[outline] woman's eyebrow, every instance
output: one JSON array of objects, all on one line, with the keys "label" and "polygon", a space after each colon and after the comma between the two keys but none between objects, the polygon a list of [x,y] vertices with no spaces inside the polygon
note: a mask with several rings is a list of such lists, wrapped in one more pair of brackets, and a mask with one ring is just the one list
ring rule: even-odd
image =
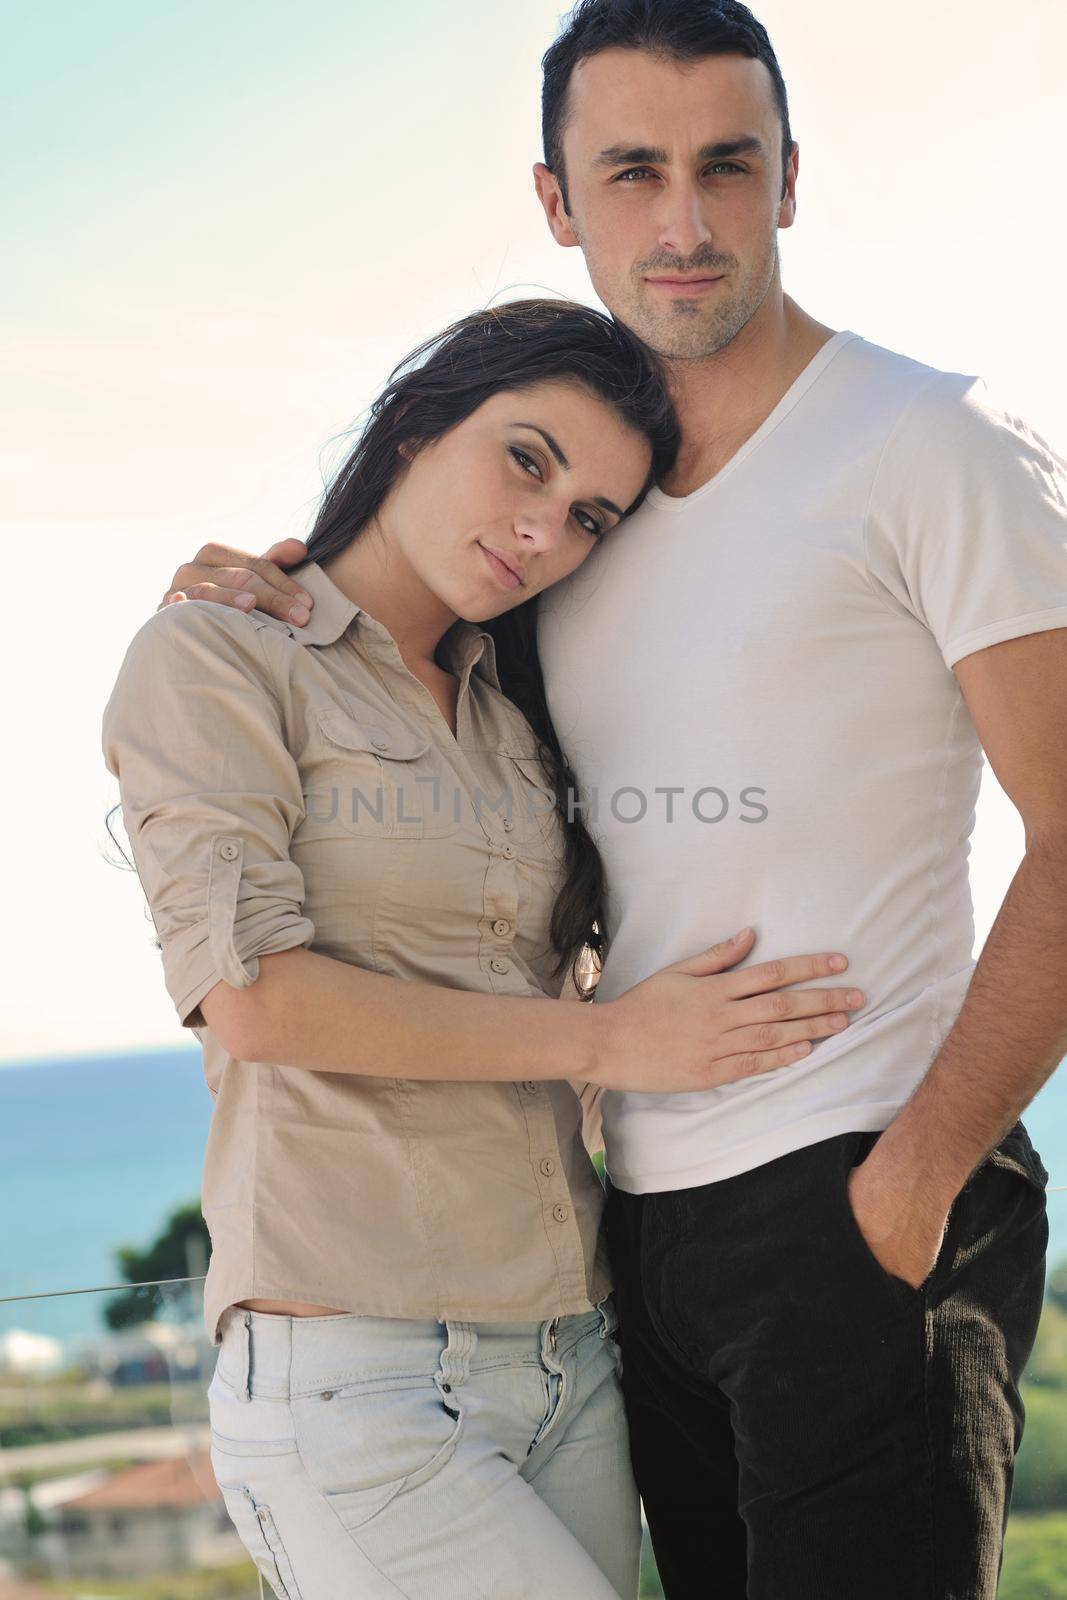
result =
[{"label": "woman's eyebrow", "polygon": [[[565,470],[569,470],[570,464],[560,446],[553,436],[537,425],[527,422],[514,421],[510,426],[530,429],[538,433],[544,440],[559,464]],[[613,502],[605,497],[594,497],[593,503],[600,507],[613,513],[621,519],[623,515],[622,510]]]},{"label": "woman's eyebrow", "polygon": [[513,422],[510,426],[526,428],[536,432],[543,438],[561,467],[565,470],[569,470],[570,464],[558,443],[553,436],[537,425],[527,422]]}]

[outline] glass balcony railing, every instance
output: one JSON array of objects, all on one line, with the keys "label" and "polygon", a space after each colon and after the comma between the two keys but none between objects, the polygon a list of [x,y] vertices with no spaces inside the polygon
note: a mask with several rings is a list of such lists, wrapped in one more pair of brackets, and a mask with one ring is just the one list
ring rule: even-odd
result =
[{"label": "glass balcony railing", "polygon": [[257,1600],[270,1593],[238,1539],[211,1471],[206,1393],[216,1355],[202,1327],[202,1278],[139,1286],[143,1320],[113,1329],[105,1314],[108,1306],[130,1295],[130,1284],[81,1291],[83,1334],[61,1341],[48,1331],[60,1293],[0,1301],[6,1316],[6,1370],[0,1371],[0,1600],[84,1600],[223,1600]]},{"label": "glass balcony railing", "polygon": [[[211,1470],[206,1392],[217,1355],[202,1326],[202,1277],[139,1284],[132,1299],[130,1284],[1,1298],[4,1365],[0,1370],[0,1600],[174,1600],[263,1600],[270,1592],[238,1541]],[[1045,1316],[1025,1383],[1027,1425],[1017,1470],[999,1600],[1067,1600],[1067,1263],[1051,1259]],[[55,1338],[56,1301],[81,1296],[81,1336]],[[663,1595],[646,1529],[643,1554],[641,1597]],[[1049,1189],[1049,1208],[1067,1207],[1067,1184]]]}]

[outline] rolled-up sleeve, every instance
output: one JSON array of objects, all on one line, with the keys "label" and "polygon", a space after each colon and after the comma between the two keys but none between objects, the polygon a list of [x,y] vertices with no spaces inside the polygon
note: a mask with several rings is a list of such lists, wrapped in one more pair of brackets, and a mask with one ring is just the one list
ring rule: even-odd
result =
[{"label": "rolled-up sleeve", "polygon": [[155,613],[132,639],[103,714],[102,741],[106,767],[118,780],[125,827],[161,949],[165,985],[184,1027],[204,1027],[200,1001],[221,980],[241,989],[257,980],[260,956],[311,945],[316,929],[303,912],[304,878],[288,852],[292,833],[305,812],[300,772],[286,741],[281,699],[257,623],[243,614],[216,604],[191,600],[173,604]]}]

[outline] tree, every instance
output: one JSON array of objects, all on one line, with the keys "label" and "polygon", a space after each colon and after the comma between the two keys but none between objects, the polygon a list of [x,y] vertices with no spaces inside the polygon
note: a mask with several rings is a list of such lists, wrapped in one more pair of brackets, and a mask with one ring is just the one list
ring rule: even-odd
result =
[{"label": "tree", "polygon": [[210,1253],[210,1237],[198,1203],[193,1201],[171,1212],[160,1236],[143,1251],[128,1245],[118,1246],[115,1251],[120,1272],[129,1283],[139,1286],[109,1300],[103,1310],[107,1326],[115,1330],[155,1318],[161,1302],[153,1284],[162,1280],[201,1275]]},{"label": "tree", "polygon": [[1067,1256],[1049,1273],[1046,1292],[1049,1299],[1067,1313]]}]

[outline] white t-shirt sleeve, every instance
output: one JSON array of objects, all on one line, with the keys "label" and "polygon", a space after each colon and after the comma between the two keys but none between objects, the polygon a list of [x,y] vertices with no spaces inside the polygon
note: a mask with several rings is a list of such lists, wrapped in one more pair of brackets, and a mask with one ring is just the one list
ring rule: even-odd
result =
[{"label": "white t-shirt sleeve", "polygon": [[928,384],[906,407],[888,439],[875,472],[865,526],[867,568],[877,590],[908,611],[931,632],[949,669],[967,654],[1021,635],[1067,626],[1067,463],[1021,420],[994,405],[982,379],[946,372]]}]

